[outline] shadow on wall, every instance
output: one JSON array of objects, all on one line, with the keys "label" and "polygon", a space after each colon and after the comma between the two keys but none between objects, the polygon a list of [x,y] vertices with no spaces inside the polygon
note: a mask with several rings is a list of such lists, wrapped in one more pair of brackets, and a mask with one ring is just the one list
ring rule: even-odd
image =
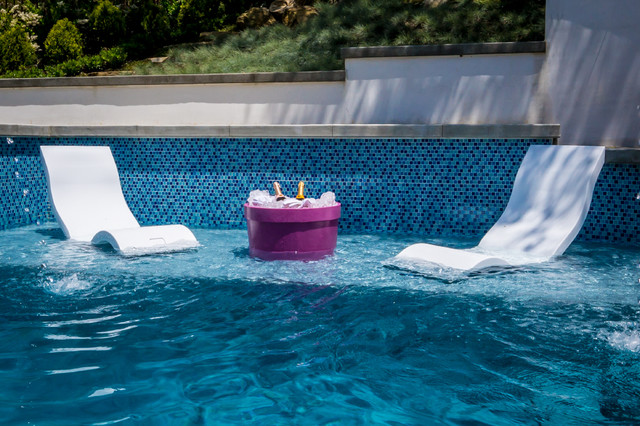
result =
[{"label": "shadow on wall", "polygon": [[538,78],[544,59],[544,54],[522,54],[518,55],[490,55],[457,57],[387,58],[378,59],[348,60],[346,65],[348,77],[345,99],[345,105],[352,122],[361,124],[380,123],[423,124],[501,124],[530,123],[531,109],[542,109],[536,102]]},{"label": "shadow on wall", "polygon": [[621,0],[614,3],[578,0],[555,0],[547,2],[547,22],[546,35],[548,42],[547,59],[542,71],[540,88],[549,98],[549,107],[552,120],[561,124],[562,132],[561,142],[567,144],[605,145],[637,147],[640,140],[640,33],[637,28],[640,17],[640,3],[636,0]]}]

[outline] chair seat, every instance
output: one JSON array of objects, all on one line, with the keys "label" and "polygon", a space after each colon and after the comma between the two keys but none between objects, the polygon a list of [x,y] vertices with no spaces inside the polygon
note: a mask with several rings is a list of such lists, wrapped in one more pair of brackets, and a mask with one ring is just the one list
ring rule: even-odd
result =
[{"label": "chair seat", "polygon": [[451,269],[466,270],[472,271],[497,266],[510,266],[510,263],[499,257],[479,253],[464,249],[457,249],[424,243],[420,243],[409,246],[398,254],[395,258],[411,261],[434,263]]},{"label": "chair seat", "polygon": [[124,255],[139,255],[151,253],[155,253],[179,251],[196,247],[199,245],[193,233],[186,227],[182,225],[162,225],[158,226],[151,226],[113,230],[103,230],[98,232],[90,242],[96,245],[105,244],[109,244],[116,250]]}]

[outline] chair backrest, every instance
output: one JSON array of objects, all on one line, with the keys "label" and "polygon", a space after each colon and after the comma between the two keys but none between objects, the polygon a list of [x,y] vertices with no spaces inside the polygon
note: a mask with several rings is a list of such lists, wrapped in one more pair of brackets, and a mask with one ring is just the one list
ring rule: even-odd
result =
[{"label": "chair backrest", "polygon": [[605,147],[577,146],[531,146],[524,159],[516,176],[511,196],[507,206],[501,217],[480,242],[479,247],[488,250],[514,254],[521,253],[534,256],[550,258],[562,254],[575,238],[581,229],[589,209],[595,184],[604,162],[605,154]]},{"label": "chair backrest", "polygon": [[89,242],[98,231],[109,229],[122,229],[139,227],[124,198],[115,161],[108,146],[41,146],[41,155],[47,178],[49,196],[54,214],[65,235],[71,239]]}]

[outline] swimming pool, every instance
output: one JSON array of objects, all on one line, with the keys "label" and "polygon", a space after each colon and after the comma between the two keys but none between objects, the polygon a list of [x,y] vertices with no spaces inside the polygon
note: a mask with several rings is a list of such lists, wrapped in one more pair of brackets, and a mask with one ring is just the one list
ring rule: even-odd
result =
[{"label": "swimming pool", "polygon": [[[383,266],[390,256],[425,237],[406,235],[339,234],[336,256],[316,262],[265,262],[249,258],[246,231],[194,229],[202,248],[189,252],[126,259],[108,250],[66,241],[55,223],[0,231],[0,367],[0,416],[6,424],[112,424],[116,423],[189,424],[245,423],[252,424],[443,424],[533,424],[622,423],[640,420],[640,267],[640,247],[577,242],[557,261],[498,274],[488,274],[450,280],[430,278]],[[463,247],[477,243],[475,239],[448,238],[431,242]]]}]

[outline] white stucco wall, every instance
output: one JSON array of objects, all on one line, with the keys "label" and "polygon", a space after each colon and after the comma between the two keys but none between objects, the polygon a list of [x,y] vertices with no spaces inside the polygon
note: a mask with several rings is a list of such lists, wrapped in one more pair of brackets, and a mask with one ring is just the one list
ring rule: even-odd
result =
[{"label": "white stucco wall", "polygon": [[548,0],[546,21],[547,57],[541,74],[540,95],[546,97],[548,118],[561,125],[562,143],[622,146],[638,146],[640,138],[640,0]]},{"label": "white stucco wall", "polygon": [[544,61],[544,54],[515,54],[509,55],[447,56],[391,58],[346,59],[346,79],[345,108],[352,122],[360,124],[380,123],[425,124],[449,123],[454,124],[486,124],[531,123],[529,116],[540,116],[534,99],[538,91],[539,73]]},{"label": "white stucco wall", "polygon": [[265,124],[319,124],[342,123],[345,119],[343,104],[344,82],[316,82],[307,83],[200,84],[196,85],[172,84],[135,86],[94,86],[19,88],[0,88],[0,124],[57,125],[69,126],[142,125],[242,125]]}]

